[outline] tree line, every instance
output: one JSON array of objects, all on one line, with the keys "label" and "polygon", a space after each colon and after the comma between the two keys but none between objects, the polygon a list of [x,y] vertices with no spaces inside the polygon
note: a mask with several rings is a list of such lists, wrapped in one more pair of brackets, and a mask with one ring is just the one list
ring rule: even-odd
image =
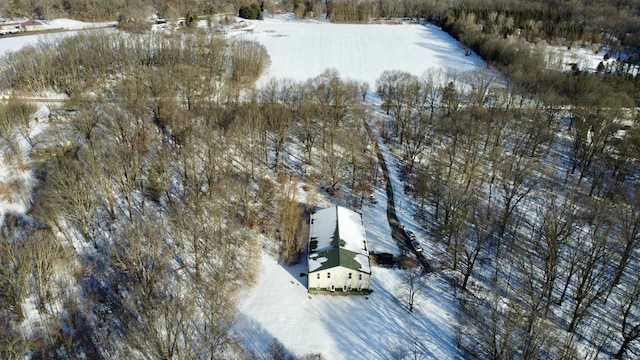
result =
[{"label": "tree line", "polygon": [[[534,2],[481,0],[446,3],[430,0],[414,0],[398,2],[383,0],[354,2],[338,0],[322,0],[304,1],[290,0],[281,2],[265,1],[259,4],[271,12],[294,12],[304,15],[326,12],[328,18],[335,21],[356,22],[367,22],[374,18],[424,18],[448,26],[471,14],[482,27],[482,32],[509,35],[520,29],[529,42],[538,39],[564,39],[569,41],[595,39],[607,34],[626,46],[636,47],[638,43],[637,29],[639,24],[636,18],[640,9],[640,4],[637,0],[611,1],[601,0],[588,2],[548,0]],[[0,13],[7,17],[32,17],[44,20],[65,17],[88,21],[114,21],[117,17],[144,13],[149,16],[156,12],[163,17],[174,20],[189,15],[210,15],[227,12],[236,13],[241,6],[250,5],[252,1],[212,1],[190,0],[177,3],[165,0],[156,1],[144,0],[128,1],[114,0],[97,2],[86,0],[46,0],[37,2],[21,1],[8,2],[0,6]]]},{"label": "tree line", "polygon": [[[639,68],[640,24],[638,17],[640,6],[637,0],[628,0],[613,2],[601,0],[592,2],[547,0],[539,2],[478,0],[464,3],[415,0],[398,2],[387,0],[365,1],[321,0],[305,1],[292,0],[283,2],[265,1],[259,3],[260,9],[272,13],[293,12],[301,18],[306,16],[323,17],[337,23],[367,23],[381,19],[390,20],[401,18],[424,19],[439,26],[490,63],[497,66],[521,87],[521,91],[544,95],[545,89],[552,89],[563,100],[562,94],[568,83],[574,88],[582,85],[567,73],[558,78],[556,71],[548,71],[545,55],[546,43],[569,47],[584,46],[606,46],[609,57],[617,60],[612,67],[603,63],[599,72],[591,82],[638,102],[638,81],[635,69]],[[91,21],[119,21],[124,27],[131,28],[155,14],[171,20],[186,19],[186,24],[191,26],[200,15],[210,17],[218,13],[237,14],[241,8],[249,9],[253,1],[217,2],[193,0],[179,2],[139,0],[135,1],[112,1],[96,2],[84,0],[63,1],[48,0],[37,2],[15,1],[0,7],[0,13],[7,17],[24,16],[45,19],[68,17]],[[590,74],[581,73],[582,78]],[[528,76],[535,71],[536,76]],[[536,50],[529,51],[535,45]]]}]

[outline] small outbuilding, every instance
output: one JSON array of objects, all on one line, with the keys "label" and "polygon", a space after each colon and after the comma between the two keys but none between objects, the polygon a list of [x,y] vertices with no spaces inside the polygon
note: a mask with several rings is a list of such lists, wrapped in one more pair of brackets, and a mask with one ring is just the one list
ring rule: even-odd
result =
[{"label": "small outbuilding", "polygon": [[361,214],[343,207],[337,206],[317,211],[310,216],[310,234],[308,264],[308,292],[342,292],[346,294],[366,294],[370,292],[371,269],[365,230]]}]

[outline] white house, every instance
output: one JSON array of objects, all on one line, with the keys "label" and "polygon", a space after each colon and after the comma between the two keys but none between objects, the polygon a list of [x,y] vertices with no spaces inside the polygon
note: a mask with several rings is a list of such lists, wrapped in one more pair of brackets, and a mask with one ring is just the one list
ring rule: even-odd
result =
[{"label": "white house", "polygon": [[308,292],[336,291],[348,293],[368,293],[370,289],[371,270],[367,243],[361,214],[343,207],[336,206],[317,211],[310,216],[310,233],[308,267]]}]

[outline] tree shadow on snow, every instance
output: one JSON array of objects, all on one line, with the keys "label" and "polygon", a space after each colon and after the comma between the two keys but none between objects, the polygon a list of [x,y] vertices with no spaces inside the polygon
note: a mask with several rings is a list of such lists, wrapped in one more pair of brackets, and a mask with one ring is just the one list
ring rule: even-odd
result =
[{"label": "tree shadow on snow", "polygon": [[298,286],[302,287],[306,290],[308,285],[307,276],[307,255],[306,251],[301,254],[299,259],[296,264],[288,265],[279,260],[278,262],[280,266],[284,269],[290,274],[292,278],[288,281],[290,286]]},{"label": "tree shadow on snow", "polygon": [[239,312],[234,321],[234,337],[240,340],[245,350],[255,359],[296,359],[293,353],[282,344],[259,323],[243,314]]}]

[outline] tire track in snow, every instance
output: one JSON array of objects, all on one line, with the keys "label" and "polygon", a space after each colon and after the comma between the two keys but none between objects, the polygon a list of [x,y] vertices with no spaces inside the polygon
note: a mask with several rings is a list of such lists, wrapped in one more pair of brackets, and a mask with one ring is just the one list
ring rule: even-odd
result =
[{"label": "tire track in snow", "polygon": [[422,253],[415,252],[411,244],[411,240],[404,231],[404,227],[400,222],[396,214],[395,207],[394,193],[387,166],[382,153],[378,144],[378,140],[371,130],[370,126],[364,120],[365,127],[368,134],[372,140],[378,160],[380,164],[385,182],[386,186],[386,192],[388,201],[387,206],[387,217],[392,233],[392,238],[397,242],[399,247],[414,252],[423,267],[423,273],[429,273],[433,272],[433,268],[430,265],[425,257]]}]

